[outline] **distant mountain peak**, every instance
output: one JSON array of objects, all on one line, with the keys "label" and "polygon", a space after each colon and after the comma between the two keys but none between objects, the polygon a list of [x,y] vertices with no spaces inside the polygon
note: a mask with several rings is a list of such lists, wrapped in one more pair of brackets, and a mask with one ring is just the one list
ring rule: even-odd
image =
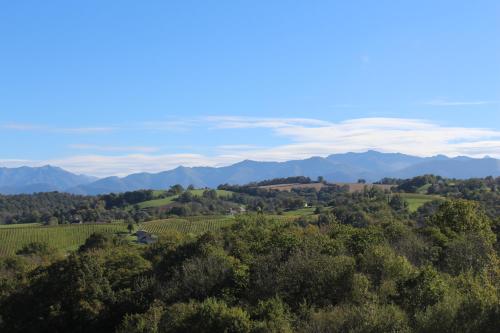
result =
[{"label": "distant mountain peak", "polygon": [[451,158],[444,155],[439,155],[427,158],[396,153],[385,153],[374,150],[363,152],[355,152],[331,155],[325,158],[316,156],[301,160],[293,160],[282,162],[261,162],[247,159],[229,166],[221,167],[190,167],[180,166],[174,169],[155,173],[137,173],[122,177],[114,176],[96,180],[85,175],[76,175],[62,169],[49,165],[37,168],[0,168],[0,193],[16,193],[57,190],[81,194],[96,194],[144,189],[166,189],[170,186],[176,184],[187,186],[191,184],[197,187],[216,187],[223,183],[242,184],[269,179],[296,176],[305,176],[314,179],[322,175],[326,180],[336,182],[355,182],[361,178],[371,182],[387,177],[396,178],[408,178],[425,174],[435,174],[450,178],[467,178],[493,176],[500,176],[500,161],[492,158],[475,159],[468,157],[459,157]]}]

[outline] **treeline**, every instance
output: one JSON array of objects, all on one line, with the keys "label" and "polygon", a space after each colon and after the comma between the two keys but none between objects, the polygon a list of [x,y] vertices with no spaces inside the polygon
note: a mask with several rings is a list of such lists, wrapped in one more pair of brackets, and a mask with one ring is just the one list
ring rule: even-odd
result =
[{"label": "treeline", "polygon": [[[399,197],[389,193],[382,192],[373,187],[352,194],[347,187],[330,184],[318,190],[311,188],[297,188],[287,191],[269,190],[256,185],[260,184],[297,183],[306,183],[312,181],[306,177],[283,178],[245,185],[220,185],[217,189],[229,191],[233,193],[219,198],[216,191],[207,189],[199,195],[194,195],[192,187],[186,189],[179,185],[175,185],[164,191],[143,190],[97,196],[81,196],[55,192],[30,195],[0,195],[0,224],[26,223],[37,222],[47,224],[81,223],[92,222],[108,222],[116,220],[124,220],[130,222],[138,222],[171,216],[208,215],[221,215],[241,211],[242,206],[248,211],[254,211],[280,214],[286,211],[299,209],[308,206],[323,207],[341,204],[337,210],[342,210],[342,206],[348,206],[349,214],[343,213],[345,219],[354,220],[353,214],[357,215],[356,219],[366,221],[357,210],[357,204],[352,203],[354,197],[367,198],[380,197],[392,205],[395,210],[405,214],[405,201]],[[380,183],[398,185],[393,188],[393,192],[432,194],[446,198],[456,198],[476,201],[480,203],[490,218],[497,220],[500,215],[500,178],[471,179],[467,180],[448,179],[432,175],[425,175],[408,179],[383,179]],[[151,200],[172,197],[170,201],[159,207],[141,208],[140,203]],[[436,203],[426,205],[426,209],[432,210]]]},{"label": "treeline", "polygon": [[276,178],[262,181],[253,183],[250,183],[249,186],[267,186],[271,185],[288,184],[308,184],[312,183],[312,181],[309,177],[301,176],[296,176],[294,177]]},{"label": "treeline", "polygon": [[477,201],[483,206],[490,218],[499,219],[500,215],[500,177],[495,178],[493,177],[466,179],[467,180],[455,179],[449,179],[432,175],[424,175],[426,176],[415,177],[411,179],[401,180],[398,185],[394,190],[399,192],[418,193],[423,193],[427,194],[438,195],[449,198],[457,198]]},{"label": "treeline", "polygon": [[96,197],[73,195],[65,193],[50,192],[48,193],[39,193],[31,195],[0,195],[0,224],[29,223],[33,222],[54,223],[65,223],[83,219],[92,215],[94,211],[104,210],[102,205]]},{"label": "treeline", "polygon": [[232,200],[232,196],[219,196],[216,190],[211,189],[207,189],[202,192],[202,195],[195,195],[189,190],[184,191],[171,203],[161,207],[151,210],[152,214],[160,218],[164,218],[172,215],[179,216],[206,215],[224,215],[233,212],[235,213],[240,211],[240,205]]},{"label": "treeline", "polygon": [[47,225],[77,223],[98,222],[110,222],[116,220],[138,221],[146,219],[149,215],[143,211],[132,209],[124,209],[128,206],[152,198],[152,191],[135,191],[121,194],[113,194],[101,196],[84,196],[55,192],[38,193],[30,195],[0,195],[0,224],[35,223],[42,223]]},{"label": "treeline", "polygon": [[[176,233],[164,234],[158,243],[145,247],[132,246],[122,238],[110,235],[93,235],[80,250],[68,256],[63,256],[45,246],[29,245],[15,257],[0,259],[0,332],[157,332],[161,333],[178,332],[409,332],[475,332],[496,333],[500,324],[500,274],[496,235],[491,221],[478,203],[459,199],[445,201],[418,226],[409,215],[399,214],[381,194],[365,194],[339,196],[317,216],[304,217],[293,223],[281,223],[261,214],[243,216],[231,227],[194,238]],[[361,213],[369,224],[345,216],[353,206],[352,214]]]}]

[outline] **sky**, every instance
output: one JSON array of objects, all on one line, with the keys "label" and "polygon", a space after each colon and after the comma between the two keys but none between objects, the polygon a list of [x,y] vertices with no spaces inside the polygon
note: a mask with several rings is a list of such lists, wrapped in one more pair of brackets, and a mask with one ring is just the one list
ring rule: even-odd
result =
[{"label": "sky", "polygon": [[439,0],[390,1],[386,0],[328,1],[261,0],[173,1],[31,1],[2,1],[0,7],[0,167],[55,165],[71,171],[100,177],[138,172],[157,172],[180,166],[223,166],[246,159],[280,161],[352,151],[359,152],[372,149],[384,152],[399,152],[421,156],[444,154],[449,156],[500,157],[500,0],[455,1]]}]

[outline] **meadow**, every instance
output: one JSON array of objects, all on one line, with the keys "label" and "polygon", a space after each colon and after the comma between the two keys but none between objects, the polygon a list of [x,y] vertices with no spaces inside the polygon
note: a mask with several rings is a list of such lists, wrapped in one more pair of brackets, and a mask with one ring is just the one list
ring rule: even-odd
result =
[{"label": "meadow", "polygon": [[[167,205],[171,203],[178,198],[178,194],[173,196],[171,196],[164,198],[159,198],[147,201],[142,202],[137,205],[142,209],[147,208],[152,208],[161,207]],[[216,190],[218,197],[228,197],[232,195],[232,192],[224,190]],[[205,190],[201,189],[193,189],[195,190],[190,190],[191,194],[195,196],[202,196]],[[158,197],[165,193],[165,191],[154,191],[154,197]]]},{"label": "meadow", "polygon": [[443,198],[439,196],[423,194],[409,193],[400,193],[401,196],[404,200],[408,202],[408,208],[410,212],[414,212],[416,211],[422,206],[426,203],[435,200],[442,200]]}]

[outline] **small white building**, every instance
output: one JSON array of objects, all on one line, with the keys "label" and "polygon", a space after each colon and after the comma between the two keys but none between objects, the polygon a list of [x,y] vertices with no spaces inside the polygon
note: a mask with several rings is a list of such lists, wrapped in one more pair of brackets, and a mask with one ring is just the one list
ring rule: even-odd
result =
[{"label": "small white building", "polygon": [[154,235],[150,233],[143,230],[140,230],[136,232],[137,242],[143,244],[151,244],[156,242],[157,241],[157,237]]}]

